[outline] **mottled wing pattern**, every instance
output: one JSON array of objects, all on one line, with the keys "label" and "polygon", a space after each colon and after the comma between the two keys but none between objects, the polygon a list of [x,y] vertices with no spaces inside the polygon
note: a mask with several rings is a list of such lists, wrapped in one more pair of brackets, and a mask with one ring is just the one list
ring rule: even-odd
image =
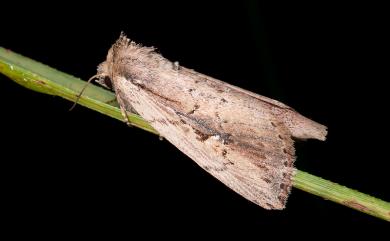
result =
[{"label": "mottled wing pattern", "polygon": [[[229,187],[249,200],[267,209],[283,209],[291,186],[291,178],[293,174],[294,149],[293,144],[287,129],[276,120],[270,119],[258,121],[252,126],[245,122],[227,123],[211,119],[203,114],[200,106],[197,113],[183,113],[180,108],[172,107],[172,101],[165,98],[139,84],[124,77],[117,77],[116,84],[122,99],[128,102],[125,106],[131,106],[157,130],[161,135],[196,162],[200,166]],[[126,95],[123,96],[122,90],[126,90]],[[220,116],[224,115],[223,110],[220,110]]]},{"label": "mottled wing pattern", "polygon": [[153,48],[142,47],[129,41],[124,35],[112,47],[105,62],[99,66],[99,73],[103,76],[109,76],[123,109],[134,110],[152,125],[161,135],[196,162],[201,167],[229,187],[247,199],[267,209],[283,209],[292,185],[292,177],[295,170],[293,166],[295,153],[291,136],[304,139],[309,138],[325,139],[327,128],[300,115],[289,107],[277,101],[258,95],[172,63],[153,51]]}]

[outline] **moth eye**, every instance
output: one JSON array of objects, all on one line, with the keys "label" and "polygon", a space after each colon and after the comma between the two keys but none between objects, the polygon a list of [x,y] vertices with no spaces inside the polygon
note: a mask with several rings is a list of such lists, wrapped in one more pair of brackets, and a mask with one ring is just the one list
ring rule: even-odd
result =
[{"label": "moth eye", "polygon": [[96,80],[96,84],[97,83],[108,89],[113,90],[113,88],[111,80],[108,76],[98,76],[100,77]]},{"label": "moth eye", "polygon": [[112,84],[111,79],[107,76],[105,76],[103,80],[104,83],[107,87],[108,88],[112,90]]}]

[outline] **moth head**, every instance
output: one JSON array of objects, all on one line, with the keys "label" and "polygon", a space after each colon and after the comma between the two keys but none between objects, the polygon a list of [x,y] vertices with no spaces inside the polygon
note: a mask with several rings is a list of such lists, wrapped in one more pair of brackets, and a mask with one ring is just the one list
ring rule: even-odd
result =
[{"label": "moth head", "polygon": [[96,75],[92,76],[87,82],[80,92],[76,97],[76,99],[73,105],[70,109],[71,110],[76,106],[85,89],[86,89],[88,85],[92,80],[96,79],[96,82],[104,87],[109,89],[113,89],[112,80],[111,81],[113,74],[112,76],[113,56],[113,49],[111,48],[108,53],[106,61],[102,63],[98,66],[98,70]]},{"label": "moth head", "polygon": [[112,89],[112,83],[111,79],[112,73],[112,60],[113,58],[112,49],[110,49],[109,53],[108,53],[106,61],[105,61],[98,66],[97,77],[97,78],[96,82],[106,88],[111,89]]}]

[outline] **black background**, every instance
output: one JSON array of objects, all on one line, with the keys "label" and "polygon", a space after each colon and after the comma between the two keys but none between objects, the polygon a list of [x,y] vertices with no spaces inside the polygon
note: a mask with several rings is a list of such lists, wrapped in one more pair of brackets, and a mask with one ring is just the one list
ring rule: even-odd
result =
[{"label": "black background", "polygon": [[[301,4],[274,4],[251,1],[212,4],[195,1],[176,3],[121,3],[111,1],[82,6],[81,3],[55,3],[27,5],[1,5],[0,45],[83,79],[87,79],[96,73],[96,66],[104,60],[108,49],[123,30],[133,40],[148,46],[156,46],[165,57],[182,65],[252,91],[284,102],[308,117],[328,126],[329,133],[327,142],[309,141],[297,143],[297,168],[386,200],[390,200],[387,163],[389,127],[387,113],[388,49],[387,26],[381,6]],[[5,77],[0,75],[2,112],[1,125],[4,197],[8,202],[4,209],[11,214],[7,219],[10,226],[33,227],[29,232],[44,232],[48,230],[63,234],[80,230],[87,234],[113,233],[131,236],[136,233],[147,236],[163,229],[159,235],[186,230],[190,234],[213,231],[217,234],[243,233],[260,237],[265,234],[275,234],[274,227],[281,235],[289,226],[297,227],[297,233],[309,225],[320,232],[343,228],[358,233],[373,227],[385,226],[385,222],[293,188],[285,211],[267,211],[243,199],[205,172],[168,142],[137,128],[129,128],[120,122],[79,106],[73,112],[68,112],[71,103],[60,98],[44,95],[22,88]],[[365,225],[367,229],[356,229],[356,225]],[[151,231],[142,233],[143,227]]]}]

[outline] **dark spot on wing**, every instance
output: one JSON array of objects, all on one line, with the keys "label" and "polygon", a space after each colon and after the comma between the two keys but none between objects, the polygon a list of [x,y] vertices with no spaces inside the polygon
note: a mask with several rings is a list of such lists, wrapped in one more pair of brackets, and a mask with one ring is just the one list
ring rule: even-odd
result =
[{"label": "dark spot on wing", "polygon": [[168,122],[173,125],[175,126],[179,125],[180,122],[179,121],[175,121],[170,119],[168,119]]},{"label": "dark spot on wing", "polygon": [[203,166],[203,168],[207,171],[212,171],[219,172],[226,171],[227,169],[225,166],[220,168],[209,166],[205,166],[207,165]]},{"label": "dark spot on wing", "polygon": [[284,204],[286,201],[286,197],[281,195],[279,196],[278,197],[279,201]]},{"label": "dark spot on wing", "polygon": [[273,209],[275,207],[269,203],[265,203],[265,205],[271,209]]},{"label": "dark spot on wing", "polygon": [[182,130],[186,133],[188,133],[190,129],[184,126],[181,126]]},{"label": "dark spot on wing", "polygon": [[228,169],[225,167],[221,168],[212,168],[213,171],[218,172],[226,171]]},{"label": "dark spot on wing", "polygon": [[261,169],[265,170],[266,171],[270,170],[269,169],[266,165],[256,162],[254,164]]},{"label": "dark spot on wing", "polygon": [[228,133],[223,133],[219,134],[219,135],[222,140],[222,143],[225,144],[229,144],[233,143],[232,135]]},{"label": "dark spot on wing", "polygon": [[291,156],[294,156],[294,149],[290,148],[286,147],[288,148],[283,148],[283,153],[287,154]]},{"label": "dark spot on wing", "polygon": [[157,119],[156,121],[164,125],[167,125],[167,123],[165,119]]},{"label": "dark spot on wing", "polygon": [[261,179],[267,183],[271,183],[271,180],[267,178],[263,178]]},{"label": "dark spot on wing", "polygon": [[192,110],[186,114],[194,114],[195,111],[199,109],[200,106],[197,104],[195,104]]},{"label": "dark spot on wing", "polygon": [[194,131],[197,136],[197,138],[198,140],[203,142],[207,140],[211,135],[204,133],[196,129],[194,129]]},{"label": "dark spot on wing", "polygon": [[232,160],[227,159],[227,162],[222,164],[224,164],[224,166],[233,165],[234,165],[234,162],[230,161]]}]

